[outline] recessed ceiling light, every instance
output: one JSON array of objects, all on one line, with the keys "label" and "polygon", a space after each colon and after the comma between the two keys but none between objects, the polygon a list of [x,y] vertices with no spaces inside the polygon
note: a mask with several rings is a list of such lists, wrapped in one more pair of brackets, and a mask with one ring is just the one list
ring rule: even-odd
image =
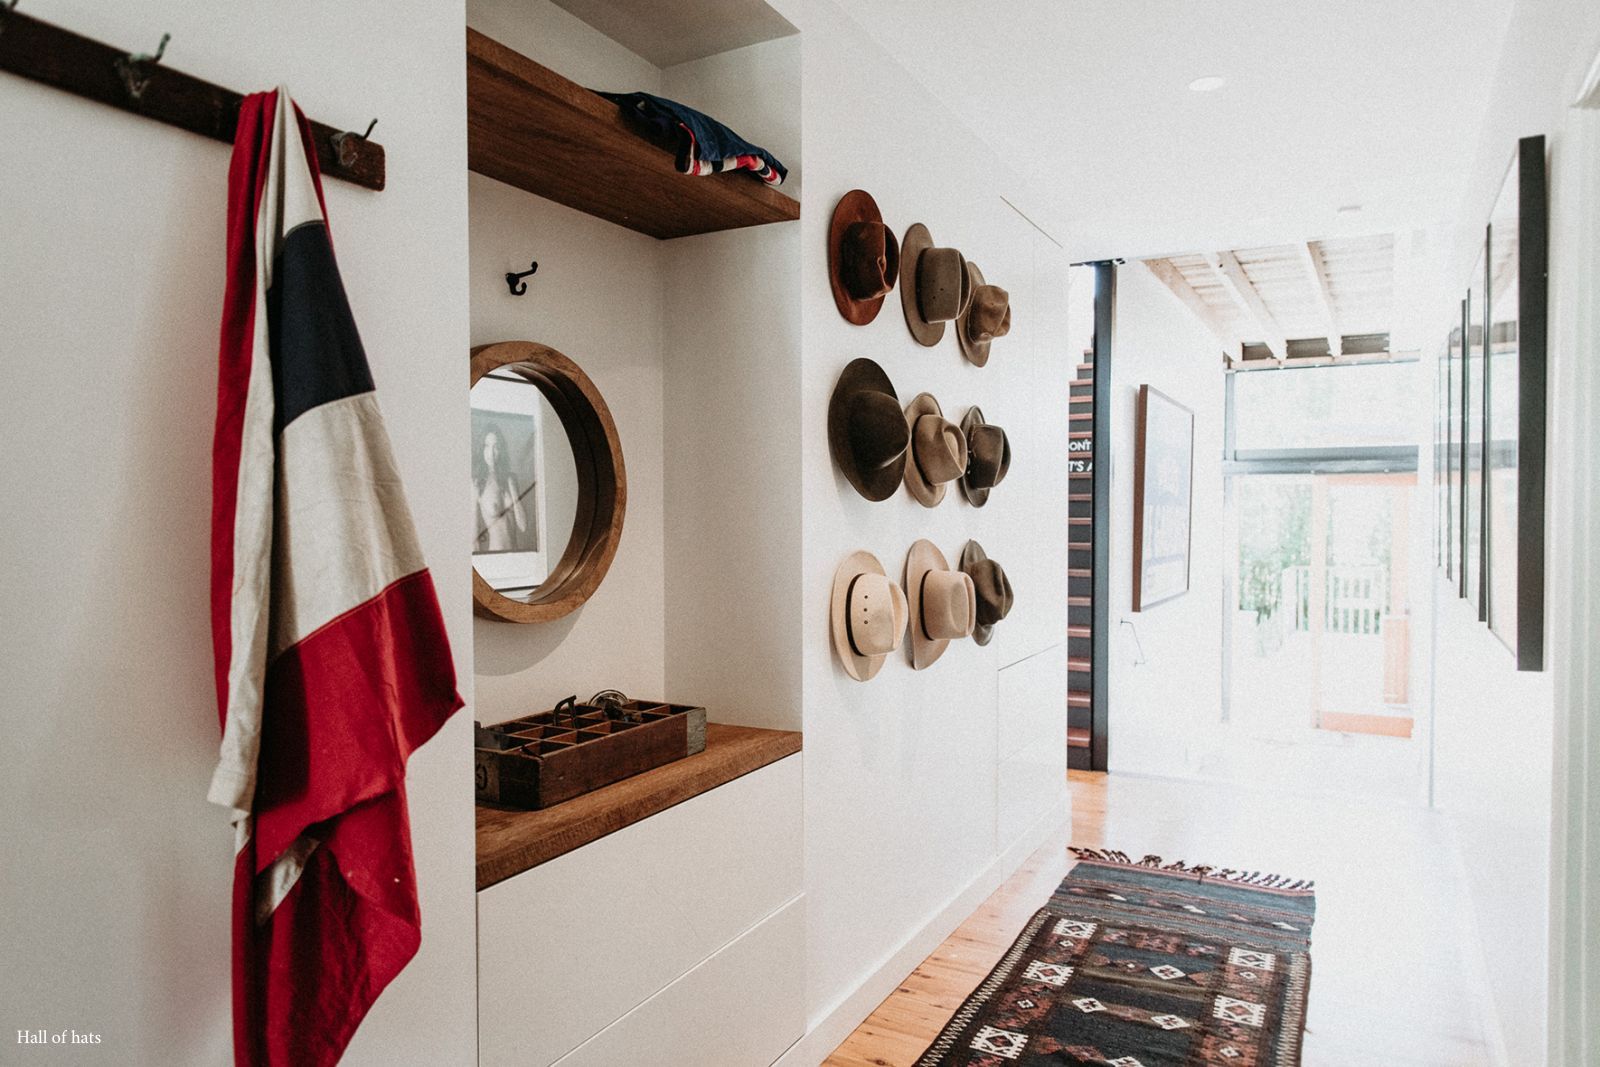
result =
[{"label": "recessed ceiling light", "polygon": [[1338,207],[1336,212],[1340,215],[1352,215],[1359,214],[1363,209],[1362,204],[1346,204]]},{"label": "recessed ceiling light", "polygon": [[1205,76],[1193,80],[1187,87],[1193,92],[1210,92],[1222,88],[1226,83],[1226,79],[1221,76]]}]

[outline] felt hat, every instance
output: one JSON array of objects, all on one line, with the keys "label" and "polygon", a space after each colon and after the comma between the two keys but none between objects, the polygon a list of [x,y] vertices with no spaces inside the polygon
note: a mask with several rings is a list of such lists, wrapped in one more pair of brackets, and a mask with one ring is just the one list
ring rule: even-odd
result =
[{"label": "felt hat", "polygon": [[880,501],[893,495],[903,477],[910,432],[893,386],[883,368],[870,359],[859,358],[849,363],[841,374],[830,399],[828,419],[829,444],[835,462],[852,486],[867,500]]},{"label": "felt hat", "polygon": [[975,612],[976,620],[972,636],[978,645],[987,645],[991,639],[994,625],[1009,615],[1013,602],[1012,589],[1003,568],[996,562],[987,557],[981,545],[970,539],[964,547],[960,562],[961,570],[973,581],[976,604]]},{"label": "felt hat", "polygon": [[895,235],[883,222],[877,204],[867,192],[858,189],[848,192],[837,204],[829,227],[828,244],[828,262],[830,286],[839,311],[846,320],[857,325],[869,324],[877,315],[886,296],[895,286],[899,269],[899,248]]},{"label": "felt hat", "polygon": [[964,257],[957,249],[934,247],[929,229],[923,223],[914,223],[906,232],[900,243],[900,295],[904,317],[911,334],[920,345],[935,346],[944,335],[946,322],[956,319],[967,307],[972,291]]},{"label": "felt hat", "polygon": [[913,497],[926,507],[935,507],[944,499],[948,483],[958,480],[967,468],[967,445],[960,427],[944,418],[938,402],[930,393],[920,393],[906,406],[904,417],[910,439],[904,464],[904,480]]},{"label": "felt hat", "polygon": [[912,667],[920,671],[935,662],[944,652],[950,641],[971,635],[976,624],[976,600],[973,580],[964,572],[951,569],[939,549],[930,541],[921,538],[912,545],[907,557],[905,583],[910,620]]},{"label": "felt hat", "polygon": [[880,562],[870,552],[856,551],[847,557],[836,570],[832,588],[830,613],[833,642],[846,673],[855,680],[866,681],[875,676],[890,653],[901,647],[908,618],[907,600],[901,588],[886,575]]},{"label": "felt hat", "polygon": [[957,334],[961,349],[968,361],[980,367],[987,364],[991,340],[1008,334],[1011,323],[1008,291],[1000,287],[986,284],[979,268],[969,260],[967,264],[972,292],[971,299],[966,310],[957,321]]},{"label": "felt hat", "polygon": [[1011,455],[1008,438],[1003,428],[986,422],[980,408],[972,406],[962,420],[961,428],[966,438],[968,451],[968,464],[961,480],[963,494],[973,506],[982,507],[987,503],[990,490],[1000,483],[1008,472]]}]

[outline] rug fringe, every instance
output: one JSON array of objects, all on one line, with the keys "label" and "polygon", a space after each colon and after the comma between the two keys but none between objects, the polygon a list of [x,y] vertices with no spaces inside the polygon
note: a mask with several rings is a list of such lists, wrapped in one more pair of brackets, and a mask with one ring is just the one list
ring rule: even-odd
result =
[{"label": "rug fringe", "polygon": [[1069,846],[1069,850],[1080,859],[1196,875],[1201,882],[1207,879],[1228,881],[1232,883],[1286,891],[1312,891],[1315,886],[1314,880],[1294,879],[1266,872],[1237,870],[1228,868],[1219,869],[1209,865],[1187,865],[1182,860],[1165,863],[1159,855],[1147,854],[1135,862],[1125,851]]}]

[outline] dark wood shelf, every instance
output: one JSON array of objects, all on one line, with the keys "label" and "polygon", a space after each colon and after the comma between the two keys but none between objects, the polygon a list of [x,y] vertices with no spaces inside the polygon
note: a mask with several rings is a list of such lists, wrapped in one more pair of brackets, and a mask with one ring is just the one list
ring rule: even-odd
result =
[{"label": "dark wood shelf", "polygon": [[692,177],[676,172],[672,152],[644,138],[622,115],[617,105],[469,27],[467,33],[468,166],[471,170],[614,223],[662,239],[799,219],[800,203],[744,172]]},{"label": "dark wood shelf", "polygon": [[539,811],[510,810],[479,804],[476,810],[476,885],[481,890],[783,758],[801,752],[801,733],[708,723],[706,750]]}]

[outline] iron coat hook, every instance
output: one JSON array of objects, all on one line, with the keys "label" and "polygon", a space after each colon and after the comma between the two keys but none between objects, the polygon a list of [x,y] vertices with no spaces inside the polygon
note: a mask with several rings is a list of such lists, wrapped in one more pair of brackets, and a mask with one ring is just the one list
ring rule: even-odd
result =
[{"label": "iron coat hook", "polygon": [[508,272],[505,277],[511,295],[522,295],[526,293],[528,286],[521,279],[533,274],[538,270],[538,261],[532,261],[529,270],[520,273]]},{"label": "iron coat hook", "polygon": [[330,139],[340,166],[347,168],[353,165],[358,158],[356,146],[352,143],[352,139],[362,141],[368,140],[379,119],[373,118],[365,132],[357,134],[352,131],[345,131],[333,135]]},{"label": "iron coat hook", "polygon": [[140,100],[150,81],[150,76],[146,68],[160,63],[171,37],[171,33],[164,33],[155,53],[128,54],[116,60],[115,66],[123,81],[130,98],[136,101]]}]

